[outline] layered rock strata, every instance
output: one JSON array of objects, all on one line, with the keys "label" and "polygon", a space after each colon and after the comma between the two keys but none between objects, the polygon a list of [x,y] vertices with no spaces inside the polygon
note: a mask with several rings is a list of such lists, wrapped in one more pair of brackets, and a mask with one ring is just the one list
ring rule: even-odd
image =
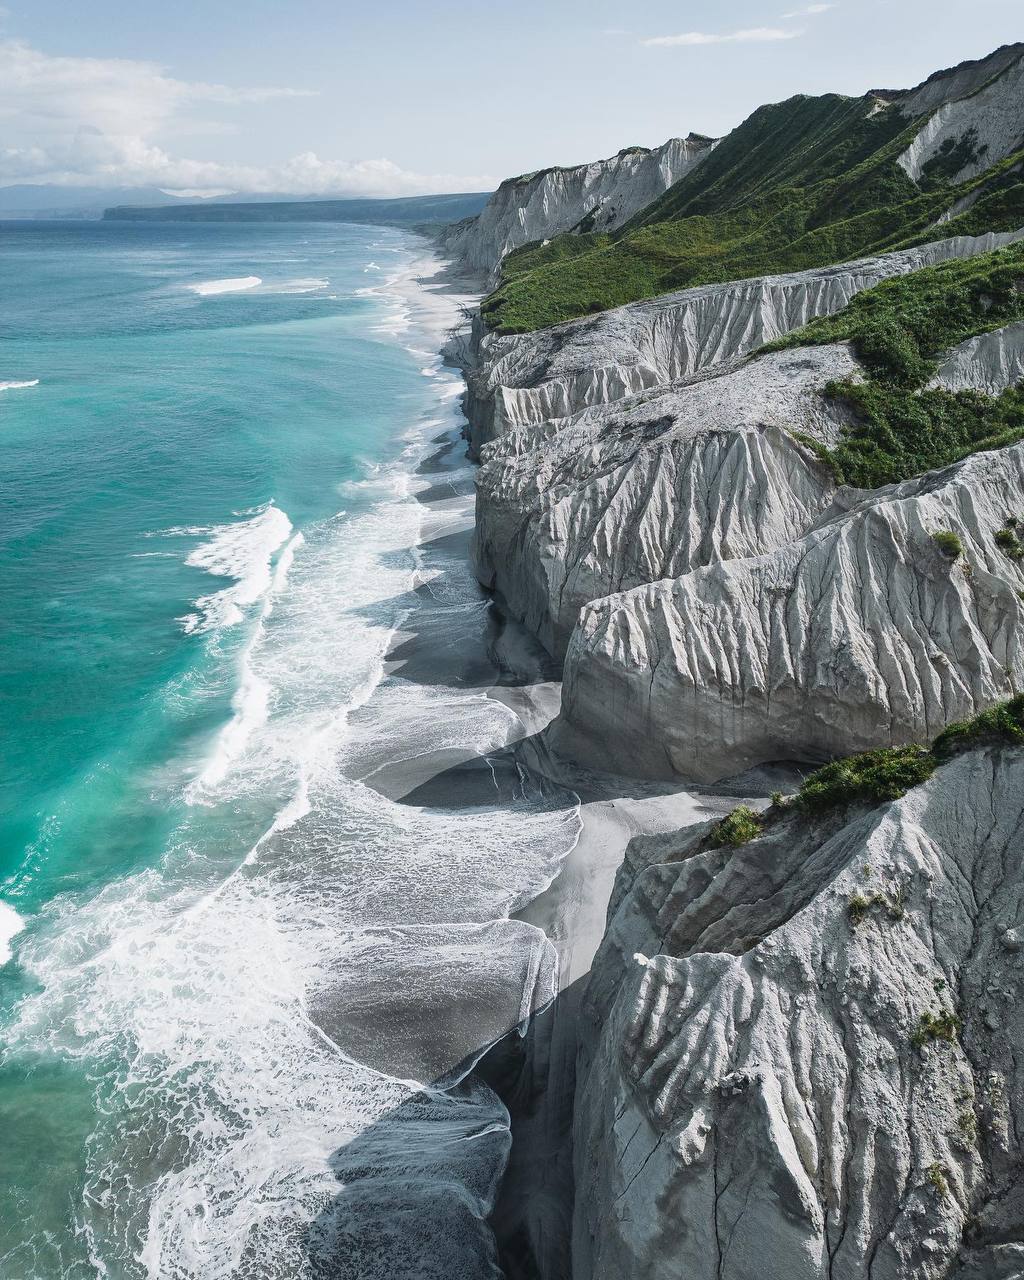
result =
[{"label": "layered rock strata", "polygon": [[478,497],[473,559],[483,585],[499,587],[507,607],[531,629],[554,655],[563,656],[583,604],[722,560],[760,554],[792,541],[806,531],[829,504],[835,487],[828,470],[791,435],[794,430],[828,445],[834,443],[839,424],[818,391],[831,380],[855,376],[859,368],[846,345],[778,353],[759,360],[717,366],[714,372],[552,422],[511,429],[487,447],[477,479]]}]

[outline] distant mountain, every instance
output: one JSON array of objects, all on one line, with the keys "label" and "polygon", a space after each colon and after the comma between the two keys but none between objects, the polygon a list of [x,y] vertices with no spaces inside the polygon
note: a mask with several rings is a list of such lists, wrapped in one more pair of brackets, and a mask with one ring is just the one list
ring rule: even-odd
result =
[{"label": "distant mountain", "polygon": [[156,207],[117,206],[106,208],[102,218],[108,221],[157,221],[244,222],[339,221],[369,224],[408,225],[441,225],[476,216],[483,208],[492,194],[487,192],[408,197],[394,199],[292,200],[211,201],[202,203],[161,203]]},{"label": "distant mountain", "polygon": [[153,187],[71,187],[48,184],[17,184],[0,188],[0,219],[48,217],[71,218],[101,218],[104,209],[112,204],[137,204],[148,205],[174,203],[179,198]]}]

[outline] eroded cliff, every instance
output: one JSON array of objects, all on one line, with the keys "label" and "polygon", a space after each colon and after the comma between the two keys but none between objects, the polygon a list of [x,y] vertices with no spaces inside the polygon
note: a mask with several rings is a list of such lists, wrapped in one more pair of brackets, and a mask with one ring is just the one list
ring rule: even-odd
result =
[{"label": "eroded cliff", "polygon": [[1018,999],[1024,960],[1024,750],[991,747],[949,762],[925,785],[878,809],[859,806],[815,816],[787,810],[763,835],[740,847],[716,847],[706,827],[633,843],[619,877],[607,934],[585,997],[575,1128],[577,1198],[573,1273],[581,1280],[749,1280],[758,1275],[798,1280],[922,1280],[1017,1277],[1024,1259],[1024,1169],[1017,1137],[1024,1125],[1023,1016]]},{"label": "eroded cliff", "polygon": [[557,167],[505,180],[478,216],[453,225],[440,237],[445,253],[463,268],[495,283],[502,259],[522,245],[575,230],[591,233],[615,230],[697,165],[714,145],[713,139],[694,135],[684,138],[673,138],[658,148],[628,147],[609,159],[571,167]]}]

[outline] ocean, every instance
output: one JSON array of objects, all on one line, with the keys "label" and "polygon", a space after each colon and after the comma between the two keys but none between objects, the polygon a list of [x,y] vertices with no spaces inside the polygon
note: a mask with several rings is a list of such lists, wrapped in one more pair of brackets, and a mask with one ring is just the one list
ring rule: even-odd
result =
[{"label": "ocean", "polygon": [[532,776],[504,750],[523,730],[510,700],[492,696],[494,612],[473,582],[464,556],[473,480],[459,444],[461,379],[436,354],[459,300],[419,281],[438,269],[426,242],[403,231],[345,225],[0,223],[0,609],[0,777],[0,1274],[7,1280],[257,1280],[498,1275],[487,1218],[509,1149],[508,1113],[471,1069],[486,1045],[519,1025],[553,990],[551,951],[541,932],[512,917],[550,882],[579,833],[578,798]]}]

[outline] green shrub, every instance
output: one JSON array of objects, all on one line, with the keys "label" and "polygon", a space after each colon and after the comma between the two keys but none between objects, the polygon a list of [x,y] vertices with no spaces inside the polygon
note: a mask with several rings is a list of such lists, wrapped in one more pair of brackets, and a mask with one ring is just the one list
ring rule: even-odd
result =
[{"label": "green shrub", "polygon": [[1024,548],[1016,528],[1008,526],[997,531],[994,537],[996,543],[1012,560],[1021,560],[1024,556]]},{"label": "green shrub", "polygon": [[951,531],[941,530],[933,533],[932,538],[939,549],[946,558],[952,561],[958,560],[963,553],[962,542],[957,534]]},{"label": "green shrub", "polygon": [[852,924],[855,928],[861,924],[874,907],[882,908],[891,920],[900,921],[905,917],[904,888],[898,885],[892,897],[883,892],[877,892],[867,895],[858,892],[851,895],[848,904],[848,913]]},{"label": "green shrub", "polygon": [[763,823],[761,817],[747,806],[740,806],[734,810],[713,829],[710,838],[715,847],[743,845],[761,834],[763,830]]},{"label": "green shrub", "polygon": [[919,746],[880,749],[831,763],[811,774],[802,785],[795,802],[807,813],[821,813],[856,802],[880,803],[897,799],[911,789],[927,780],[935,770],[936,762],[931,753]]},{"label": "green shrub", "polygon": [[958,1125],[963,1136],[968,1144],[975,1145],[978,1138],[978,1127],[976,1115],[973,1110],[965,1110],[958,1115]]},{"label": "green shrub", "polygon": [[926,1176],[927,1180],[935,1189],[940,1196],[944,1197],[949,1194],[949,1187],[945,1171],[942,1165],[938,1163],[933,1163],[926,1171]]},{"label": "green shrub", "polygon": [[932,752],[936,759],[941,762],[968,751],[988,745],[1024,745],[1024,693],[987,710],[971,720],[952,724],[937,737],[932,746]]},{"label": "green shrub", "polygon": [[[842,312],[815,320],[810,325],[767,346],[765,351],[850,340],[869,373],[867,381],[833,382],[823,392],[842,406],[852,424],[844,428],[837,447],[821,454],[839,482],[872,489],[956,462],[973,452],[1006,446],[1024,438],[1024,388],[1013,387],[994,397],[974,391],[952,392],[927,385],[945,351],[967,338],[1024,317],[1024,243],[967,260],[953,260],[884,282],[857,295]],[[1017,555],[1017,541],[1005,545],[1008,554]]]},{"label": "green shrub", "polygon": [[921,1014],[918,1026],[912,1037],[912,1043],[918,1048],[931,1041],[955,1042],[958,1036],[962,1025],[960,1018],[949,1010],[936,1014],[926,1011]]}]

